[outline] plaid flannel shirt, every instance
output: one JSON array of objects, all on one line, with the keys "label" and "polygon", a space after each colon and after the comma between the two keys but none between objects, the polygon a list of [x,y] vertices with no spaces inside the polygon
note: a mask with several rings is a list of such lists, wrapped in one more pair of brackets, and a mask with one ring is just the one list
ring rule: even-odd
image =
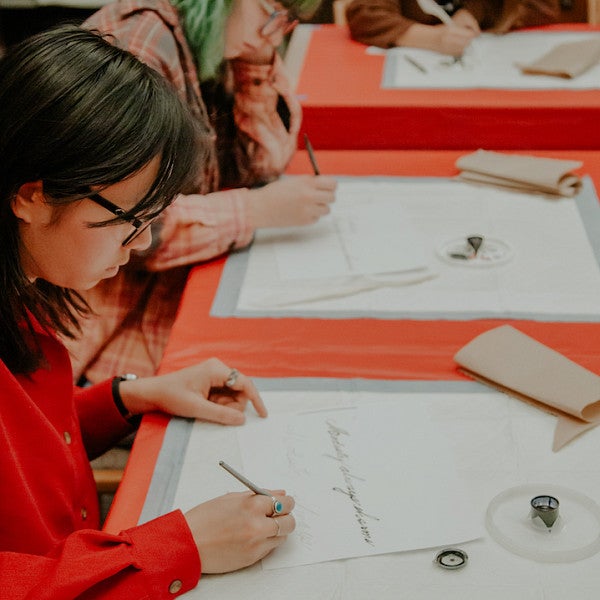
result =
[{"label": "plaid flannel shirt", "polygon": [[[71,354],[75,379],[84,374],[94,383],[119,373],[131,372],[146,376],[154,374],[158,368],[178,306],[190,265],[216,257],[231,249],[243,247],[251,241],[254,231],[248,217],[249,192],[245,187],[273,179],[283,171],[296,148],[296,136],[289,133],[281,144],[273,144],[274,139],[281,139],[282,124],[276,109],[279,96],[285,97],[291,112],[299,119],[300,107],[293,97],[279,55],[271,65],[256,65],[237,60],[228,66],[232,101],[226,106],[208,105],[203,98],[194,60],[187,44],[177,11],[167,0],[123,0],[105,6],[85,22],[84,27],[113,35],[116,44],[129,50],[164,76],[173,86],[211,137],[219,164],[199,165],[197,192],[178,196],[152,229],[153,242],[150,250],[135,258],[113,278],[102,282],[84,294],[96,315],[81,320],[82,334],[75,340],[64,340]],[[268,142],[261,143],[261,132],[277,128],[277,136],[267,135]],[[237,188],[216,191],[219,179]],[[234,140],[220,134],[220,127],[225,132],[234,132]],[[230,180],[232,172],[238,181]]]}]

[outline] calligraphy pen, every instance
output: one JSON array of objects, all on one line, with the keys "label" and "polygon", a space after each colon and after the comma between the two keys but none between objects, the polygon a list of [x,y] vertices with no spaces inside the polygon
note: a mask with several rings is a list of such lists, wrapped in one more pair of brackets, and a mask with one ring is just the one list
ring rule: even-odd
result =
[{"label": "calligraphy pen", "polygon": [[405,54],[404,56],[405,60],[421,72],[425,74],[427,73],[427,69],[413,58],[410,56]]},{"label": "calligraphy pen", "polygon": [[[443,7],[438,4],[435,0],[417,0],[417,3],[422,11],[426,14],[436,17],[446,25],[450,27],[455,27],[457,26],[455,22],[444,9]],[[454,56],[452,63],[457,63],[464,67],[462,57],[463,56]]]},{"label": "calligraphy pen", "polygon": [[280,514],[283,509],[283,506],[281,502],[275,499],[269,491],[256,485],[225,462],[224,460],[219,461],[219,465],[227,471],[234,477],[249,489],[258,495],[262,495],[270,497],[273,501],[273,510],[274,514]]},{"label": "calligraphy pen", "polygon": [[320,170],[318,166],[312,145],[309,139],[307,134],[305,132],[304,137],[305,147],[306,147],[313,170],[315,175],[320,175]]}]

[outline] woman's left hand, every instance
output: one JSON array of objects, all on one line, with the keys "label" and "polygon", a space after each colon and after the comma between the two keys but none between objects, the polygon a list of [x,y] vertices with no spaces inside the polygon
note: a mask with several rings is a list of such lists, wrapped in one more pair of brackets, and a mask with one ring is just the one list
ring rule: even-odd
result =
[{"label": "woman's left hand", "polygon": [[120,385],[120,391],[123,402],[128,410],[133,414],[160,411],[173,415],[209,421],[226,425],[242,425],[245,420],[244,410],[249,400],[260,417],[267,417],[267,410],[256,388],[250,378],[227,366],[215,357],[198,364],[164,375],[139,379],[132,381],[123,381]]}]

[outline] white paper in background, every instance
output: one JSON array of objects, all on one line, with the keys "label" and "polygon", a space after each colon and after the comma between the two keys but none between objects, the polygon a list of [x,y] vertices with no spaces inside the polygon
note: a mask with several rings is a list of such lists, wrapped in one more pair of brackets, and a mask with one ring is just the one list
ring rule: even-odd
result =
[{"label": "white paper in background", "polygon": [[[600,270],[574,199],[549,197],[469,184],[447,179],[412,180],[388,178],[348,177],[339,179],[336,196],[340,211],[363,198],[371,198],[370,209],[385,215],[390,203],[398,203],[418,229],[425,246],[429,277],[418,278],[415,271],[403,274],[414,277],[403,282],[399,274],[371,276],[366,282],[372,287],[350,289],[333,279],[328,282],[333,291],[325,297],[323,280],[281,280],[275,255],[282,241],[276,237],[251,246],[237,305],[238,312],[264,310],[272,314],[293,309],[309,312],[346,312],[399,313],[418,316],[432,313],[452,318],[452,314],[483,313],[490,316],[529,315],[533,318],[550,314],[555,321],[561,315],[600,315]],[[508,263],[486,269],[472,269],[448,263],[438,255],[438,249],[451,241],[476,234],[495,239],[507,244],[513,256]],[[300,243],[295,251],[298,263],[313,261]],[[335,295],[336,284],[340,291]]]},{"label": "white paper in background", "polygon": [[363,407],[303,412],[250,423],[236,430],[246,475],[251,479],[264,480],[266,474],[295,497],[296,533],[262,562],[265,568],[289,567],[346,558],[417,549],[462,542],[476,538],[483,534],[480,512],[475,510],[457,471],[448,440],[428,415],[426,408],[416,402],[403,404],[385,402]]},{"label": "white paper in background", "polygon": [[[384,82],[384,87],[393,88],[495,88],[518,89],[600,89],[600,63],[573,79],[539,75],[523,75],[516,63],[529,63],[539,58],[560,44],[579,41],[599,36],[600,33],[554,32],[512,32],[505,35],[483,34],[471,42],[464,55],[462,63],[453,63],[451,58],[433,51],[408,48],[394,48],[387,51]],[[407,59],[407,55],[425,69],[425,74]]]},{"label": "white paper in background", "polygon": [[274,251],[281,280],[318,279],[340,278],[349,276],[394,273],[427,269],[428,261],[422,237],[401,204],[396,199],[361,196],[341,199],[332,205],[331,213],[321,219],[312,227],[298,227],[268,231],[258,236],[256,243],[264,243],[271,239],[279,239]]}]

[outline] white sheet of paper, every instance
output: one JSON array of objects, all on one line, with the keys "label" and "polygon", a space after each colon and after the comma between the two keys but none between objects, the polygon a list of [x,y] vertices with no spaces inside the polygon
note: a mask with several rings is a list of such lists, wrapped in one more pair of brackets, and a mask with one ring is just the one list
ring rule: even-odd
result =
[{"label": "white sheet of paper", "polygon": [[262,231],[257,237],[256,244],[267,243],[276,238],[275,254],[281,280],[324,279],[419,270],[428,268],[424,242],[421,235],[400,203],[390,198],[362,197],[341,198],[333,204],[331,213],[312,226]]},{"label": "white sheet of paper", "polygon": [[[432,51],[409,48],[394,48],[387,51],[385,74],[385,87],[396,88],[494,88],[519,89],[600,89],[600,63],[577,77],[571,80],[550,76],[535,76],[522,74],[516,63],[529,63],[539,58],[559,44],[584,40],[600,34],[575,32],[532,32],[513,32],[503,35],[485,33],[471,42],[463,57],[462,63],[453,63],[449,57]],[[423,73],[404,57],[409,56],[424,67],[427,72]]]},{"label": "white sheet of paper", "polygon": [[465,492],[464,484],[457,475],[455,462],[446,438],[419,403],[399,404],[393,401],[352,408],[295,413],[252,423],[237,430],[246,475],[251,479],[264,480],[266,474],[295,497],[296,534],[290,537],[287,543],[263,561],[265,568],[289,567],[337,559],[417,549],[462,542],[482,536],[481,519]]},{"label": "white sheet of paper", "polygon": [[[468,184],[441,178],[437,180],[376,179],[356,177],[339,179],[336,202],[345,207],[360,197],[377,198],[371,210],[385,213],[389,202],[400,203],[411,221],[417,224],[426,245],[427,261],[436,277],[411,285],[394,285],[393,279],[380,277],[369,289],[341,290],[337,297],[332,294],[316,299],[324,289],[318,280],[297,282],[280,279],[276,256],[278,239],[250,247],[246,273],[241,286],[237,307],[241,311],[265,310],[274,313],[296,308],[306,311],[364,311],[418,315],[428,311],[438,314],[477,312],[502,315],[520,313],[539,315],[600,315],[600,270],[574,199],[548,197]],[[443,261],[437,252],[448,240],[463,239],[474,233],[503,241],[512,249],[514,257],[505,264],[487,269],[471,269]],[[301,262],[308,259],[301,244],[297,249],[297,260]],[[310,302],[303,300],[308,293],[314,294]]]}]

